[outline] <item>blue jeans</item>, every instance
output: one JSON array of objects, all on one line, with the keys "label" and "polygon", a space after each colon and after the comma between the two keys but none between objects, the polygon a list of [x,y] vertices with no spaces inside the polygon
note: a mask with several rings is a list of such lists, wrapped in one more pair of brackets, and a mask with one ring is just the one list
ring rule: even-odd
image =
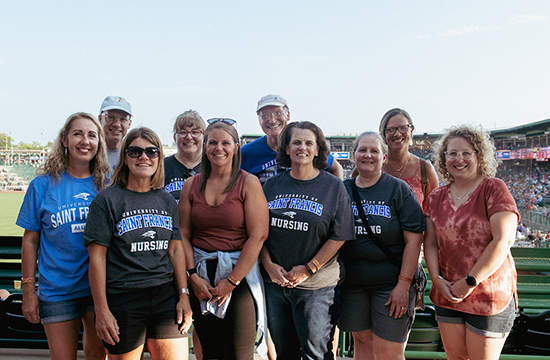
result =
[{"label": "blue jeans", "polygon": [[315,290],[291,289],[282,287],[275,284],[266,282],[265,287],[269,330],[276,349],[278,359],[291,360],[298,360],[302,359],[315,360],[334,359],[332,351],[332,342],[339,313],[340,293],[340,286],[330,286]]}]

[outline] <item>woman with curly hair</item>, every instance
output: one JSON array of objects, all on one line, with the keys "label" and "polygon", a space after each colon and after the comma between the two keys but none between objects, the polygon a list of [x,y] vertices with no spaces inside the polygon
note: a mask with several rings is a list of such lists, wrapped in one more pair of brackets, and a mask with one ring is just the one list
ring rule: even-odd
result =
[{"label": "woman with curly hair", "polygon": [[494,148],[487,133],[481,129],[463,125],[459,127],[453,127],[436,145],[436,166],[442,178],[448,184],[433,190],[426,212],[426,230],[424,242],[425,258],[432,282],[430,298],[436,307],[436,315],[445,350],[449,359],[498,359],[506,339],[512,327],[517,306],[516,291],[517,275],[510,249],[514,242],[516,227],[519,217],[515,202],[503,181],[494,177],[497,166]]},{"label": "woman with curly hair", "polygon": [[[53,148],[38,176],[32,181],[26,194],[16,223],[25,229],[22,244],[23,304],[22,309],[26,319],[33,323],[43,322],[51,357],[57,359],[77,358],[79,331],[84,322],[84,353],[86,359],[105,359],[104,347],[97,336],[94,323],[94,310],[88,278],[89,255],[83,244],[83,233],[90,204],[98,192],[106,187],[110,169],[106,154],[105,142],[102,127],[93,115],[81,112],[68,117],[55,142]],[[37,261],[40,274],[38,292],[35,291]]]}]

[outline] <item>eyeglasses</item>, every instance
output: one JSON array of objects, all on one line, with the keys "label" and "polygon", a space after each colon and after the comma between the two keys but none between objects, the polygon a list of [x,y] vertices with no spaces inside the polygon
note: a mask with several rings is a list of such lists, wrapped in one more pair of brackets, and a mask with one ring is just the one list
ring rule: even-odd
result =
[{"label": "eyeglasses", "polygon": [[103,114],[104,118],[105,119],[107,123],[111,124],[117,121],[117,120],[119,121],[121,125],[126,125],[130,122],[130,118],[128,117],[118,117],[118,118],[113,115],[111,115]]},{"label": "eyeglasses", "polygon": [[281,117],[285,114],[287,110],[285,109],[280,109],[273,112],[261,112],[258,114],[261,119],[263,120],[267,120],[271,119],[272,116],[276,116],[274,117],[279,118]]},{"label": "eyeglasses", "polygon": [[404,125],[403,125],[396,127],[387,127],[385,131],[387,132],[385,133],[391,134],[395,133],[397,130],[401,133],[403,134],[407,132],[410,127],[411,129],[412,125],[408,124]]},{"label": "eyeglasses", "polygon": [[208,119],[207,122],[209,124],[213,124],[218,122],[222,122],[228,125],[234,125],[236,122],[237,121],[229,118],[210,118],[212,119]]},{"label": "eyeglasses", "polygon": [[473,156],[473,154],[477,152],[476,150],[471,150],[473,151],[466,151],[458,152],[454,151],[450,152],[445,151],[444,153],[446,157],[447,160],[452,160],[450,161],[456,160],[458,156],[461,156],[463,160],[471,160]]},{"label": "eyeglasses", "polygon": [[196,138],[200,136],[203,132],[204,131],[198,130],[193,130],[189,131],[185,130],[181,130],[177,131],[177,134],[183,137],[187,137],[188,134],[191,134],[192,137]]},{"label": "eyeglasses", "polygon": [[150,159],[158,158],[160,155],[160,151],[159,147],[154,146],[145,148],[144,150],[143,148],[136,146],[131,146],[126,149],[126,151],[127,155],[131,158],[139,158],[143,153],[145,151],[146,156]]}]

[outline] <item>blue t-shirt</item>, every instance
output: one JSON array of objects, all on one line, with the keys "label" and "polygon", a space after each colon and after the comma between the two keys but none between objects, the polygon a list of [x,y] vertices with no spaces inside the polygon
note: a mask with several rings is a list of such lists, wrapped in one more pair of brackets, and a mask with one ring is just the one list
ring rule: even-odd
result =
[{"label": "blue t-shirt", "polygon": [[[278,153],[269,147],[267,143],[267,137],[265,134],[264,136],[250,143],[243,146],[241,152],[242,156],[241,169],[242,169],[258,177],[262,185],[270,178],[280,173],[281,169],[276,159]],[[329,171],[332,166],[334,159],[329,152],[327,161],[329,165],[325,170]]]},{"label": "blue t-shirt", "polygon": [[74,178],[65,171],[60,180],[56,180],[50,176],[41,175],[32,180],[26,193],[16,223],[20,227],[31,231],[40,232],[40,242],[38,256],[39,283],[38,294],[40,300],[53,302],[67,300],[87,296],[91,294],[88,276],[89,257],[87,249],[83,244],[83,234],[90,204],[97,193],[92,176],[82,179]]}]

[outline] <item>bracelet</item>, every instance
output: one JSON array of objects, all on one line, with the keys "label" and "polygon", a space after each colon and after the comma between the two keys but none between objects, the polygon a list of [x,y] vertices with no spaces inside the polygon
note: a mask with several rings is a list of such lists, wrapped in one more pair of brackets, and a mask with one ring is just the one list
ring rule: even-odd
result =
[{"label": "bracelet", "polygon": [[305,266],[309,274],[309,275],[313,275],[314,273],[310,266],[309,267],[309,263],[306,263]]},{"label": "bracelet", "polygon": [[36,282],[36,279],[34,278],[21,278],[21,284],[34,283]]},{"label": "bracelet", "polygon": [[438,277],[433,280],[432,281],[432,287],[435,288],[438,281],[439,281],[440,277],[439,275]]},{"label": "bracelet", "polygon": [[192,269],[187,270],[187,275],[188,279],[191,275],[198,273],[197,272],[196,268],[192,268]]},{"label": "bracelet", "polygon": [[319,261],[314,258],[311,261],[316,268],[316,272],[317,271],[321,268],[321,263],[320,265]]},{"label": "bracelet", "polygon": [[399,275],[399,279],[406,281],[411,284],[412,283],[412,279],[410,278],[408,278],[402,275]]},{"label": "bracelet", "polygon": [[231,275],[230,275],[225,279],[227,279],[229,283],[235,287],[237,287],[240,283],[240,281],[239,281]]}]

